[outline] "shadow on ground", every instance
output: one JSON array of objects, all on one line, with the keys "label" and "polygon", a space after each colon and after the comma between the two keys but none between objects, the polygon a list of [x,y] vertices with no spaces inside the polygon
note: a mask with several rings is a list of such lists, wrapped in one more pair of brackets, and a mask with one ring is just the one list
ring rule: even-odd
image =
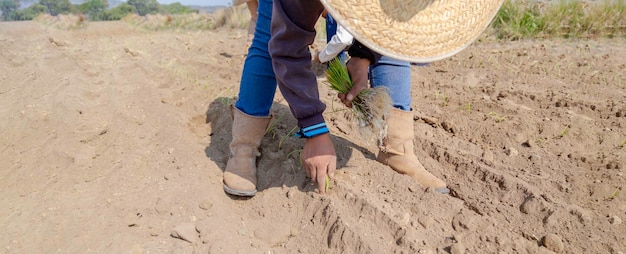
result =
[{"label": "shadow on ground", "polygon": [[[288,107],[278,103],[274,103],[271,110],[274,118],[268,131],[263,138],[260,148],[261,156],[257,159],[258,170],[257,174],[258,178],[257,189],[261,191],[274,187],[296,187],[302,191],[311,191],[315,188],[307,177],[301,166],[300,154],[305,140],[293,136],[293,132],[297,129],[297,120],[292,116]],[[206,122],[210,124],[211,128],[209,145],[205,149],[206,156],[215,162],[224,171],[229,155],[229,145],[232,139],[231,135],[232,121],[229,105],[236,100],[232,98],[220,97],[211,103],[206,113]],[[341,137],[332,136],[337,156],[337,169],[340,170],[345,167],[352,155],[353,151],[360,151],[366,158],[374,159],[375,155],[365,148],[357,145]]]}]

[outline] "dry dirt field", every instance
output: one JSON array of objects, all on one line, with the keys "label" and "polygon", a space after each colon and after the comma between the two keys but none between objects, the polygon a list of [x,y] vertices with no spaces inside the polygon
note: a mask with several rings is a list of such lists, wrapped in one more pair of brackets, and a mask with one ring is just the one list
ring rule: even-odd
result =
[{"label": "dry dirt field", "polygon": [[626,70],[626,43],[623,39],[575,41],[478,42],[452,58],[423,67],[413,66],[413,98],[416,152],[426,167],[449,183],[451,195],[436,194],[375,161],[376,145],[364,142],[350,122],[345,120],[335,94],[328,91],[321,66],[316,66],[321,92],[328,106],[326,114],[337,150],[339,171],[327,196],[318,195],[299,167],[298,152],[304,141],[287,135],[296,123],[279,93],[272,110],[277,120],[273,130],[264,136],[259,163],[259,193],[252,199],[236,199],[223,193],[221,179],[227,158],[231,122],[227,107],[237,94],[246,45],[244,30],[149,32],[118,22],[89,23],[84,29],[63,30],[31,22],[0,22],[0,253],[554,253],[626,253]]}]

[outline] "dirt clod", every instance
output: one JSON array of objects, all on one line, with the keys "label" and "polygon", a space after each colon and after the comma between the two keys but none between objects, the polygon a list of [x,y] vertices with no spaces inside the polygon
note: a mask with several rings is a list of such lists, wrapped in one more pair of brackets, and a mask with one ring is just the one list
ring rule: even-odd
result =
[{"label": "dirt clod", "polygon": [[558,235],[554,234],[547,234],[543,239],[542,243],[546,248],[556,253],[561,253],[563,252],[565,248],[563,243],[561,239]]},{"label": "dirt clod", "polygon": [[199,240],[199,236],[197,231],[195,225],[191,223],[184,223],[179,225],[174,228],[171,234],[171,236],[177,238],[193,243],[197,242]]},{"label": "dirt clod", "polygon": [[461,243],[456,243],[451,246],[450,251],[451,254],[464,254],[466,251],[465,246]]}]

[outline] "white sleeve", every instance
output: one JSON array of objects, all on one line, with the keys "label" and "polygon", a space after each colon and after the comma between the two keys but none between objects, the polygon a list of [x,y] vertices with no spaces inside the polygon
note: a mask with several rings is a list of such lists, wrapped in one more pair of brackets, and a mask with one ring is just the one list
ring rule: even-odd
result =
[{"label": "white sleeve", "polygon": [[318,55],[320,62],[324,63],[331,60],[348,47],[352,44],[354,37],[340,25],[338,25],[336,34],[335,34],[324,48]]}]

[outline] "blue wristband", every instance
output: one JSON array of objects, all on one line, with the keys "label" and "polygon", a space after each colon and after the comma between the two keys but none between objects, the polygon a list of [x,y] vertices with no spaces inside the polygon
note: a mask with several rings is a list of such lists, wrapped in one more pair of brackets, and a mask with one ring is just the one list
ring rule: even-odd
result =
[{"label": "blue wristband", "polygon": [[311,138],[322,134],[329,133],[329,131],[325,123],[318,123],[320,124],[313,125],[308,127],[302,128],[297,132],[293,135],[300,138]]}]

